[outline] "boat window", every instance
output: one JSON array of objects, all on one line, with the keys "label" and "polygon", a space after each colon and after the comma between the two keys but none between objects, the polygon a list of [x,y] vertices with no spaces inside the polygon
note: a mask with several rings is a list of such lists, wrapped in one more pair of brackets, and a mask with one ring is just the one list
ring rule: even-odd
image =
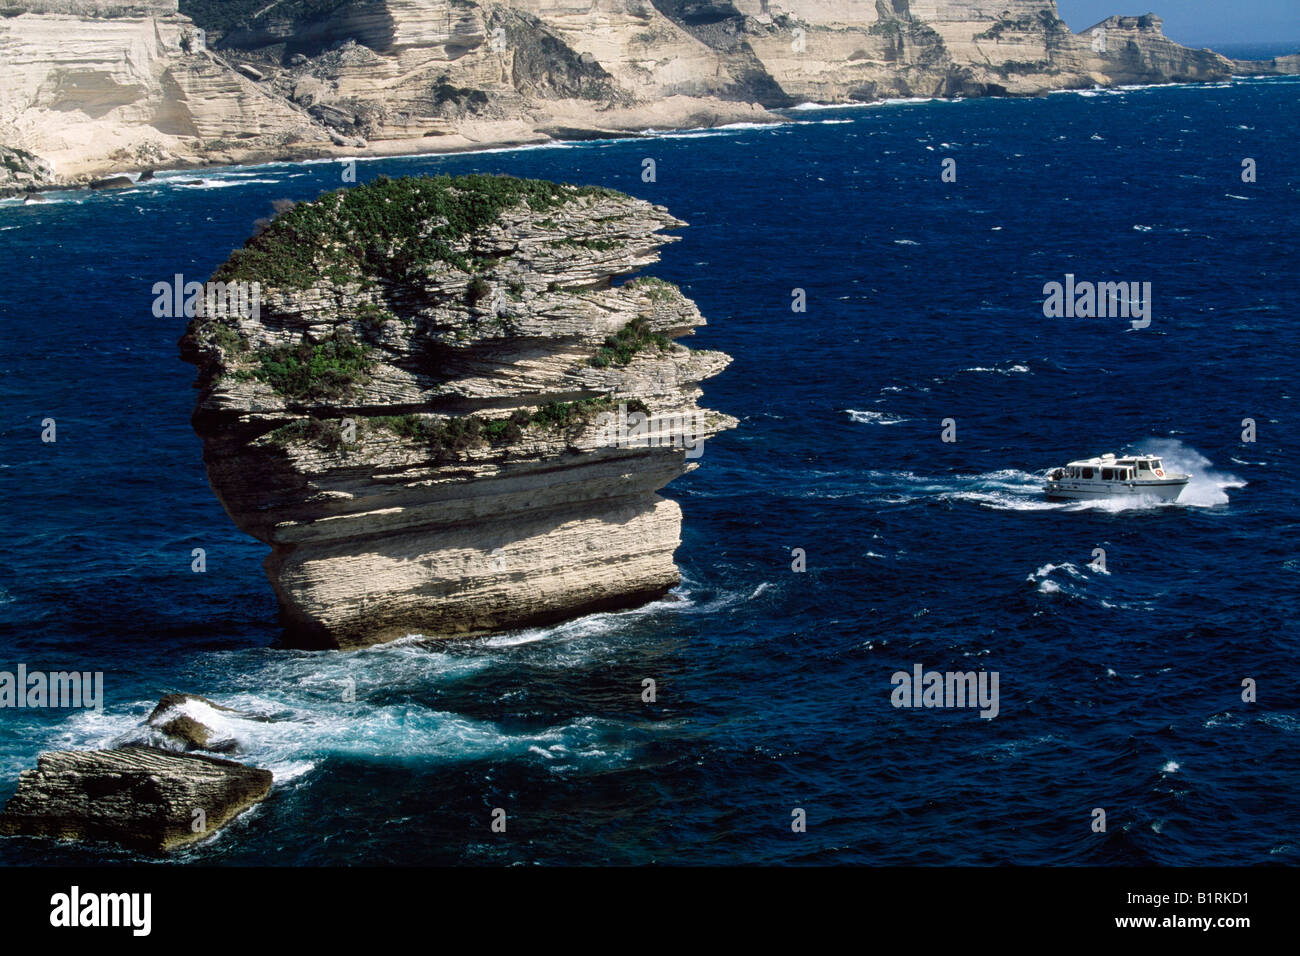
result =
[{"label": "boat window", "polygon": [[1156,459],[1152,461],[1151,466],[1153,470],[1159,470],[1163,468],[1162,461],[1161,459]]},{"label": "boat window", "polygon": [[1146,461],[1142,461],[1138,462],[1138,471],[1140,472],[1146,471],[1150,470],[1150,464]]},{"label": "boat window", "polygon": [[1090,479],[1093,477],[1093,473],[1094,469],[1091,467],[1084,467],[1082,477],[1085,479]]},{"label": "boat window", "polygon": [[1102,480],[1112,480],[1114,477],[1114,470],[1110,468],[1103,468],[1101,471],[1101,476]]}]

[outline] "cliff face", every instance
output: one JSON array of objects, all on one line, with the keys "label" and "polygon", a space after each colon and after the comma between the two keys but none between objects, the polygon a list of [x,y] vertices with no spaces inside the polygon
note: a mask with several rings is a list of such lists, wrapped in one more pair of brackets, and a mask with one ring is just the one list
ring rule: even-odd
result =
[{"label": "cliff face", "polygon": [[1052,65],[1068,73],[1077,72],[1092,77],[1099,75],[1105,79],[1101,85],[1224,80],[1239,70],[1230,59],[1208,50],[1192,50],[1176,43],[1163,36],[1163,19],[1153,14],[1140,16],[1112,16],[1094,25],[1053,50]]},{"label": "cliff face", "polygon": [[279,98],[270,95],[207,52],[191,21],[177,14],[177,0],[53,0],[16,3],[0,2],[0,62],[4,63],[5,82],[0,87],[0,143],[40,156],[64,182],[115,168],[142,168],[203,154],[216,158],[238,141],[238,157],[260,150],[269,153],[310,143],[330,144],[331,133]]},{"label": "cliff face", "polygon": [[555,130],[580,129],[619,132],[655,126],[685,126],[768,117],[752,95],[736,95],[738,79],[720,65],[719,55],[642,0],[477,0],[384,0],[338,4],[323,13],[291,5],[231,27],[216,41],[223,54],[252,62],[267,73],[267,86],[343,135],[363,137],[371,149],[381,152],[465,148],[488,142],[542,140]]},{"label": "cliff face", "polygon": [[197,316],[182,343],[183,355],[200,367],[195,427],[203,437],[210,483],[239,527],[273,547],[265,567],[280,600],[291,643],[344,648],[418,633],[443,637],[555,620],[589,610],[632,605],[663,594],[679,580],[672,556],[679,542],[680,509],[655,492],[693,466],[705,439],[735,421],[697,408],[698,383],[725,368],[728,357],[672,343],[704,322],[695,306],[673,286],[651,278],[612,284],[657,260],[665,229],[684,226],[660,207],[603,189],[480,177],[387,180],[335,193],[283,213],[221,268],[216,280],[260,282],[260,307]]},{"label": "cliff face", "polygon": [[[1233,74],[1233,63],[1216,53],[1186,49],[1164,37],[1159,16],[1115,17],[1075,35],[1059,17],[1054,0],[878,0],[874,3],[850,0],[713,0],[688,5],[697,19],[710,19],[701,8],[706,6],[721,18],[708,26],[711,37],[728,32],[742,39],[783,92],[797,99],[831,102],[911,95],[1029,95],[1055,89],[1126,83],[1221,79]],[[1097,41],[1096,30],[1107,32],[1106,42]],[[685,0],[659,0],[686,8]],[[717,23],[730,23],[729,31],[720,31]]]},{"label": "cliff face", "polygon": [[0,145],[31,152],[65,180],[124,169],[330,155],[440,151],[568,136],[778,119],[765,110],[801,101],[838,102],[910,95],[1030,95],[1054,89],[1130,83],[1221,79],[1235,73],[1296,72],[1295,57],[1252,64],[1182,47],[1164,37],[1156,15],[1113,17],[1076,35],[1059,18],[1054,0],[384,0],[183,0],[48,0],[0,0],[0,56],[7,79],[0,91]]}]

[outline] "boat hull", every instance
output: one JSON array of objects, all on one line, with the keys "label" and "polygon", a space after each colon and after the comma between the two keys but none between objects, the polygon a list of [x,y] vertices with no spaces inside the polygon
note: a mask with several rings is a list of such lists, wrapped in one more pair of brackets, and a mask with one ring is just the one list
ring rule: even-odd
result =
[{"label": "boat hull", "polygon": [[1083,480],[1048,481],[1043,488],[1048,498],[1059,500],[1096,500],[1131,497],[1149,497],[1170,501],[1176,501],[1188,483],[1188,478],[1153,481],[1113,482],[1091,482]]}]

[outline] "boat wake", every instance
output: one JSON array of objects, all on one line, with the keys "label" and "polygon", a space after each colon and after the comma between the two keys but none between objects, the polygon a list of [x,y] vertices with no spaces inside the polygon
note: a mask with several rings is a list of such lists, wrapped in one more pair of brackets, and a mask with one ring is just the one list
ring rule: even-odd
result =
[{"label": "boat wake", "polygon": [[[868,501],[894,505],[931,500],[968,503],[1000,511],[1092,511],[1116,513],[1173,508],[1215,508],[1229,503],[1228,490],[1246,485],[1239,477],[1217,471],[1207,457],[1176,440],[1165,439],[1138,443],[1140,450],[1162,457],[1170,470],[1188,474],[1192,478],[1176,502],[1140,494],[1093,500],[1056,500],[1045,497],[1043,487],[1048,469],[1037,473],[1015,468],[1001,469],[984,473],[929,476],[906,470],[874,470],[851,475],[834,473],[809,484],[820,485],[810,495],[829,498],[861,497]],[[907,420],[881,413],[846,410],[854,422],[887,425]]]},{"label": "boat wake", "polygon": [[1244,480],[1234,475],[1217,471],[1208,457],[1175,439],[1161,439],[1143,443],[1142,448],[1163,458],[1168,469],[1190,475],[1190,480],[1177,501],[1168,503],[1176,506],[1209,508],[1224,505],[1229,502],[1228,490],[1243,488],[1247,484]]}]

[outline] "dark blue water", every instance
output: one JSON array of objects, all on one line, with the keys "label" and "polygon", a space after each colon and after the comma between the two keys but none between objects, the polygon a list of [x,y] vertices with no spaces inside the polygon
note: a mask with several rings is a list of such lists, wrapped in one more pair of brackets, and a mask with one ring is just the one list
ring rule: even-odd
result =
[{"label": "dark blue water", "polygon": [[[179,858],[207,863],[791,863],[1248,864],[1299,861],[1295,795],[1300,773],[1295,405],[1300,83],[1287,79],[1011,100],[908,103],[792,114],[797,125],[484,154],[360,163],[362,182],[378,174],[491,171],[613,186],[664,204],[691,224],[652,272],[681,284],[710,320],[694,343],[731,353],[734,365],[706,385],[706,404],[740,418],[740,428],[708,443],[700,469],[669,487],[685,511],[679,601],[483,640],[438,645],[415,640],[354,653],[282,651],[261,545],[237,532],[210,492],[190,423],[194,370],[176,358],[181,322],[151,316],[152,284],[177,272],[204,279],[280,196],[304,200],[341,183],[337,164],[287,165],[165,176],[147,189],[0,207],[0,335],[5,546],[0,553],[0,669],[103,670],[104,712],[0,710],[0,798],[42,749],[104,745],[131,733],[163,692],[186,690],[291,719],[239,729],[248,759],[277,773],[272,798],[225,833]],[[1195,477],[1178,505],[1084,506],[1044,502],[1038,476],[1074,457],[1128,449],[1157,451]],[[1153,283],[1152,325],[1136,332],[1122,319],[1044,319],[1042,285],[1065,276]],[[1001,712],[892,708],[890,675],[913,668],[998,672]],[[0,840],[3,863],[122,860],[113,851]],[[657,159],[658,182],[641,181],[642,158]],[[40,442],[43,418],[57,420],[57,443]],[[495,807],[508,811],[505,835],[488,828]],[[940,181],[942,158],[956,159],[957,182]],[[207,549],[207,572],[190,571],[194,547]],[[1257,160],[1258,182],[1241,182],[1244,157]],[[807,811],[807,833],[791,832],[792,809]],[[641,703],[643,678],[657,681],[657,702]],[[1243,678],[1257,681],[1258,702],[1242,702]],[[1106,833],[1089,829],[1096,807],[1107,811]],[[790,310],[794,288],[806,290],[807,312]],[[939,440],[945,418],[956,421],[957,442]],[[1242,442],[1244,418],[1255,419],[1258,441]],[[1106,550],[1106,574],[1090,568],[1095,548]],[[807,571],[791,571],[794,548],[806,552]]]}]

